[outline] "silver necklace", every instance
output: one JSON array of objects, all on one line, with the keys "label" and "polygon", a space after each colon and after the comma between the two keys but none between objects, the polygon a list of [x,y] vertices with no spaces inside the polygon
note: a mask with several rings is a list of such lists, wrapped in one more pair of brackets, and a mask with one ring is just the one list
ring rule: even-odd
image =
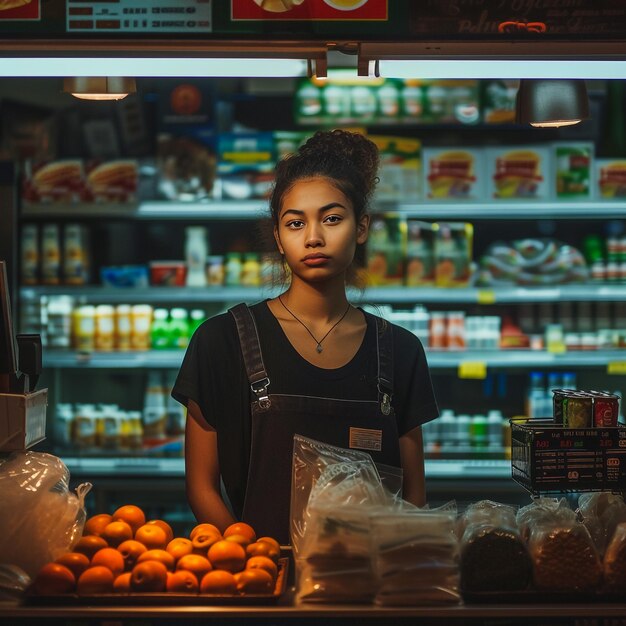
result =
[{"label": "silver necklace", "polygon": [[278,299],[281,304],[290,315],[303,326],[308,333],[313,339],[317,343],[316,349],[318,353],[322,353],[323,349],[322,343],[326,338],[339,323],[344,319],[347,314],[349,310],[351,305],[349,304],[344,312],[341,316],[326,333],[319,341],[317,339],[303,321],[298,318],[285,304],[282,300],[281,296],[279,294]]}]

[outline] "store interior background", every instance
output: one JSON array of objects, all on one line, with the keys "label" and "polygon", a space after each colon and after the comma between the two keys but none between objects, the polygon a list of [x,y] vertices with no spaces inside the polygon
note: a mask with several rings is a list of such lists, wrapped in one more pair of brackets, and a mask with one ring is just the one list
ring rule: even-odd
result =
[{"label": "store interior background", "polygon": [[[163,133],[178,132],[163,120],[164,101],[180,79],[138,79],[136,93],[117,103],[80,102],[62,91],[62,79],[0,79],[0,159],[16,163],[21,171],[24,160],[132,158],[144,162],[156,159]],[[142,411],[150,368],[146,363],[135,368],[47,366],[38,387],[49,386],[48,439],[37,448],[75,459],[96,459],[98,472],[69,463],[73,485],[90,476],[95,488],[87,503],[89,512],[110,510],[129,501],[147,507],[149,518],[164,517],[180,528],[190,527],[193,519],[185,501],[180,444],[160,453],[65,449],[54,443],[55,411],[57,403],[114,403],[126,410]],[[224,255],[231,251],[263,252],[271,248],[260,236],[264,201],[259,200],[259,219],[176,217],[134,219],[116,211],[78,214],[51,211],[49,216],[18,211],[18,231],[14,233],[13,261],[19,260],[19,228],[25,223],[79,223],[87,228],[91,265],[90,286],[100,284],[99,267],[144,264],[157,259],[184,259],[186,227],[200,225],[208,229],[211,254]],[[387,124],[365,128],[369,133],[421,139],[423,147],[485,146],[542,144],[562,140],[594,142],[596,157],[626,157],[623,83],[587,80],[592,118],[570,129],[533,129],[512,124]],[[476,415],[498,408],[506,419],[527,412],[530,371],[575,371],[577,388],[619,390],[625,388],[625,375],[608,375],[606,366],[538,368],[513,360],[505,367],[489,368],[486,380],[459,379],[456,365],[431,369],[440,409],[451,409],[456,414]],[[205,110],[211,118],[212,132],[297,130],[313,132],[317,128],[300,126],[294,118],[295,79],[194,79],[211,101]],[[432,505],[452,498],[461,503],[486,497],[516,503],[528,502],[528,494],[511,480],[504,448],[491,455],[464,445],[442,451],[430,450],[427,459],[480,460],[461,475],[456,469],[430,476],[427,464],[427,484]],[[492,242],[549,236],[581,249],[586,235],[626,237],[622,216],[582,215],[573,208],[571,218],[538,216],[534,218],[480,217],[478,204],[476,219],[463,218],[474,225],[473,260],[478,261]],[[435,303],[425,304],[429,310],[446,311],[463,310],[467,314],[510,315],[517,320],[521,304]],[[226,310],[232,303],[224,295],[224,301],[150,303],[155,306],[201,308],[208,316]],[[532,305],[539,333],[548,313],[558,322],[558,302]],[[396,309],[411,309],[420,303],[419,288],[412,288],[407,299],[389,303]],[[626,319],[618,316],[617,301],[602,309],[623,332],[626,328]],[[18,320],[22,306],[19,283],[13,290]],[[140,190],[156,188],[149,176],[140,182]],[[81,287],[68,287],[66,291],[81,301]],[[570,311],[576,324],[579,303],[574,302]],[[436,209],[428,211],[427,221],[437,221]],[[176,469],[160,461],[176,458]],[[176,364],[158,370],[175,374]],[[592,316],[598,304],[590,295]],[[368,304],[367,291],[362,293],[361,304]],[[187,130],[182,123],[177,130],[183,137]],[[385,202],[384,211],[394,208]],[[384,307],[384,301],[370,303]],[[258,299],[266,296],[261,288]]]}]

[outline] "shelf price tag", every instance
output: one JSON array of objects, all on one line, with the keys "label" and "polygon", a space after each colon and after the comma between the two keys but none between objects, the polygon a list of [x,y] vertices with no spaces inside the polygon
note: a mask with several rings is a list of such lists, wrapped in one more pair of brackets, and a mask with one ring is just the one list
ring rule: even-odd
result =
[{"label": "shelf price tag", "polygon": [[477,361],[462,361],[458,367],[458,377],[461,379],[478,379],[482,380],[486,378],[487,374],[487,365],[485,362]]},{"label": "shelf price tag", "polygon": [[491,290],[477,290],[477,303],[485,305],[490,304],[494,304],[496,301],[496,296],[495,291]]},{"label": "shelf price tag", "polygon": [[612,361],[607,364],[607,374],[614,375],[621,375],[626,374],[626,361]]}]

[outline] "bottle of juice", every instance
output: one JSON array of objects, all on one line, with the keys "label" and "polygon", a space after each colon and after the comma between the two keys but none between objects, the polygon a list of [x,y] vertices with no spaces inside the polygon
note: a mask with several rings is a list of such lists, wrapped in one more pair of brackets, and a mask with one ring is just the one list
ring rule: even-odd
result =
[{"label": "bottle of juice", "polygon": [[169,348],[169,338],[170,328],[168,320],[169,313],[166,309],[159,308],[154,310],[152,323],[150,333],[150,338],[151,348],[156,350]]}]

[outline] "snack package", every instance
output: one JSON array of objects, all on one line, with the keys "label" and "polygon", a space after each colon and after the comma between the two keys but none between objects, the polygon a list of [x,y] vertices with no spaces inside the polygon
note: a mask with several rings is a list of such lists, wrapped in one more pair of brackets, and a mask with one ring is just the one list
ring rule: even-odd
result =
[{"label": "snack package", "polygon": [[513,507],[486,500],[470,504],[459,519],[457,530],[460,542],[461,556],[461,587],[463,591],[478,592],[496,592],[525,590],[532,580],[532,564],[525,544],[520,534],[516,520],[516,512]]},{"label": "snack package", "polygon": [[390,514],[376,514],[371,516],[371,547],[376,584],[375,603],[382,606],[406,606],[456,603],[460,602],[459,587],[459,547],[455,532],[456,504],[450,503],[438,509],[418,509]]},{"label": "snack package", "polygon": [[622,159],[618,160],[610,159],[597,159],[595,164],[594,189],[595,191],[594,196],[605,200],[619,200],[626,197],[626,160]]},{"label": "snack package", "polygon": [[2,506],[0,510],[0,562],[17,566],[33,577],[44,564],[54,560],[63,553],[71,550],[82,534],[85,518],[84,500],[91,487],[90,482],[79,485],[74,493],[69,490],[69,471],[61,459],[50,454],[26,451],[12,453],[0,467],[0,492],[2,496]]},{"label": "snack package", "polygon": [[594,155],[595,147],[593,143],[581,142],[565,142],[553,144],[554,176],[555,193],[558,199],[579,199],[583,200],[591,198],[592,185],[591,181],[593,170]]},{"label": "snack package", "polygon": [[424,187],[426,199],[449,201],[467,201],[482,200],[484,196],[483,152],[478,149],[452,149],[426,148],[424,152]]},{"label": "snack package", "polygon": [[490,148],[486,150],[488,197],[503,200],[545,200],[549,197],[550,163],[550,148],[531,146],[511,146],[499,148]]},{"label": "snack package", "polygon": [[597,551],[587,528],[577,520],[575,512],[569,508],[564,500],[558,501],[544,498],[538,499],[518,512],[517,519],[523,536],[528,536],[528,548],[533,564],[533,577],[535,587],[539,590],[558,592],[593,592],[600,586],[602,578],[602,565]]},{"label": "snack package", "polygon": [[618,592],[623,594],[626,577],[626,521],[618,524],[607,546],[604,556],[603,563],[604,583],[607,591]]},{"label": "snack package", "polygon": [[621,523],[626,522],[626,505],[622,495],[615,494],[608,492],[581,493],[578,500],[578,510],[579,518],[588,530],[600,555],[604,555],[607,546],[611,540],[617,526]]},{"label": "snack package", "polygon": [[403,281],[404,265],[406,246],[406,234],[407,226],[404,218],[396,214],[390,213],[376,216],[371,222],[367,249],[367,260],[366,273],[368,285],[373,286],[401,285]]}]

